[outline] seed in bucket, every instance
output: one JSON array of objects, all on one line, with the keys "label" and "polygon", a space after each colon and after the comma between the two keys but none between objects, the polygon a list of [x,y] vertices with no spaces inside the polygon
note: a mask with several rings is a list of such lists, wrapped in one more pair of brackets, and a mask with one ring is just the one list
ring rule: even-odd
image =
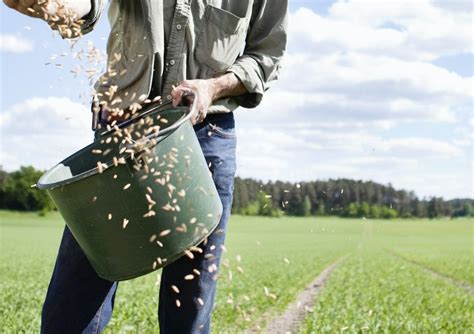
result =
[{"label": "seed in bucket", "polygon": [[125,218],[124,217],[123,224],[123,228],[125,229],[129,222],[129,220]]},{"label": "seed in bucket", "polygon": [[174,292],[178,294],[180,293],[180,291],[176,285],[172,285],[171,287]]},{"label": "seed in bucket", "polygon": [[163,231],[158,235],[161,237],[167,236],[167,235],[171,233],[171,231],[172,230],[168,229]]},{"label": "seed in bucket", "polygon": [[191,217],[190,224],[195,224],[197,222],[197,218],[193,217],[192,219]]},{"label": "seed in bucket", "polygon": [[123,190],[126,190],[130,188],[131,186],[131,184],[129,183],[127,184],[123,187]]},{"label": "seed in bucket", "polygon": [[190,281],[188,280],[193,280],[194,279],[194,275],[190,274],[188,276],[187,274],[184,278],[184,279]]}]

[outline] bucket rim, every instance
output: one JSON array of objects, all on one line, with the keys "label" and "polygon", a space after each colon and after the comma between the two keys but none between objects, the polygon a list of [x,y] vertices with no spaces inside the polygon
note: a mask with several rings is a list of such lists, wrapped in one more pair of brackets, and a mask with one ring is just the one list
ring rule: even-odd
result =
[{"label": "bucket rim", "polygon": [[[90,169],[61,181],[53,182],[45,182],[46,178],[59,168],[65,167],[64,162],[74,156],[86,152],[90,152],[91,148],[94,144],[94,142],[71,154],[53,167],[48,170],[41,176],[36,185],[40,190],[50,190],[68,185],[85,179],[94,175],[99,174],[99,168],[96,166]],[[176,107],[171,107],[164,110],[158,110],[142,116],[145,118],[154,116],[158,114],[169,112],[176,112],[180,111],[183,112],[183,116],[174,123],[178,125],[170,132],[164,134],[161,136],[158,134],[157,138],[164,136],[168,137],[173,133],[190,118],[192,111],[189,107],[178,106]],[[120,158],[128,159],[132,156],[130,152],[125,151],[125,152],[115,157]],[[109,167],[104,170],[104,172],[115,167],[112,162],[113,158],[104,162]],[[134,122],[127,125],[127,127],[132,125],[136,122]],[[143,117],[136,117],[137,121]]]}]

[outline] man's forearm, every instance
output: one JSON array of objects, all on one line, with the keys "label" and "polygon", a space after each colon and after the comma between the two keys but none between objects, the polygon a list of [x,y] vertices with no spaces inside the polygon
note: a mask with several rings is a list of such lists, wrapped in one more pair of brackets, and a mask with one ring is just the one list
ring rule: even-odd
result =
[{"label": "man's forearm", "polygon": [[36,0],[4,0],[4,3],[9,7],[16,10],[21,13],[33,17],[37,17],[45,20],[45,14],[61,16],[66,12],[77,19],[81,18],[89,13],[92,7],[91,0],[51,0],[47,3],[43,2],[41,4]]},{"label": "man's forearm", "polygon": [[239,96],[247,93],[248,91],[239,79],[234,73],[227,73],[219,77],[210,79],[209,80],[212,87],[213,96],[212,97],[212,101],[215,101],[224,98]]}]

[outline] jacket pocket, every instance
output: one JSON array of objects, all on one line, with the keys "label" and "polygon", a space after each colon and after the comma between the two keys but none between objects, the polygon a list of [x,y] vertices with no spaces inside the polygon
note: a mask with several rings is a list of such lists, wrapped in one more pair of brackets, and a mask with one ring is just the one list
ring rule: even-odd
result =
[{"label": "jacket pocket", "polygon": [[245,37],[247,26],[247,22],[246,18],[241,18],[226,10],[209,5],[207,5],[199,35],[196,42],[195,56],[199,63],[204,64],[214,71],[219,73],[227,70],[235,61],[244,47]]}]

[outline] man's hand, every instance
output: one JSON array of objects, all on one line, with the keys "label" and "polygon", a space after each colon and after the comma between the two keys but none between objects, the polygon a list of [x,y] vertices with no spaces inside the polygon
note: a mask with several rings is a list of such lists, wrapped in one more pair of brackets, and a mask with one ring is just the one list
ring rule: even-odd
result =
[{"label": "man's hand", "polygon": [[31,17],[40,18],[48,22],[51,28],[58,31],[65,38],[77,37],[80,32],[79,26],[81,22],[79,19],[89,13],[91,9],[91,0],[3,0],[7,6],[21,13]]},{"label": "man's hand", "polygon": [[179,86],[173,88],[171,93],[173,100],[173,105],[176,106],[183,102],[183,96],[190,93],[194,95],[193,101],[192,102],[196,111],[196,113],[190,117],[193,124],[201,123],[205,118],[207,114],[208,109],[212,104],[214,100],[214,93],[215,89],[212,84],[210,80],[186,80],[181,82]]},{"label": "man's hand", "polygon": [[171,95],[173,99],[173,105],[176,106],[182,103],[183,96],[190,93],[194,94],[194,99],[193,101],[196,112],[191,118],[193,124],[201,123],[206,118],[209,107],[216,101],[223,98],[237,96],[247,93],[247,89],[243,85],[239,79],[232,73],[228,73],[219,77],[210,79],[200,80],[185,80],[172,90]]},{"label": "man's hand", "polygon": [[[21,13],[31,17],[44,18],[44,14],[46,9],[45,1],[31,0],[3,0],[4,3],[9,7]],[[38,2],[42,3],[41,6]]]}]

